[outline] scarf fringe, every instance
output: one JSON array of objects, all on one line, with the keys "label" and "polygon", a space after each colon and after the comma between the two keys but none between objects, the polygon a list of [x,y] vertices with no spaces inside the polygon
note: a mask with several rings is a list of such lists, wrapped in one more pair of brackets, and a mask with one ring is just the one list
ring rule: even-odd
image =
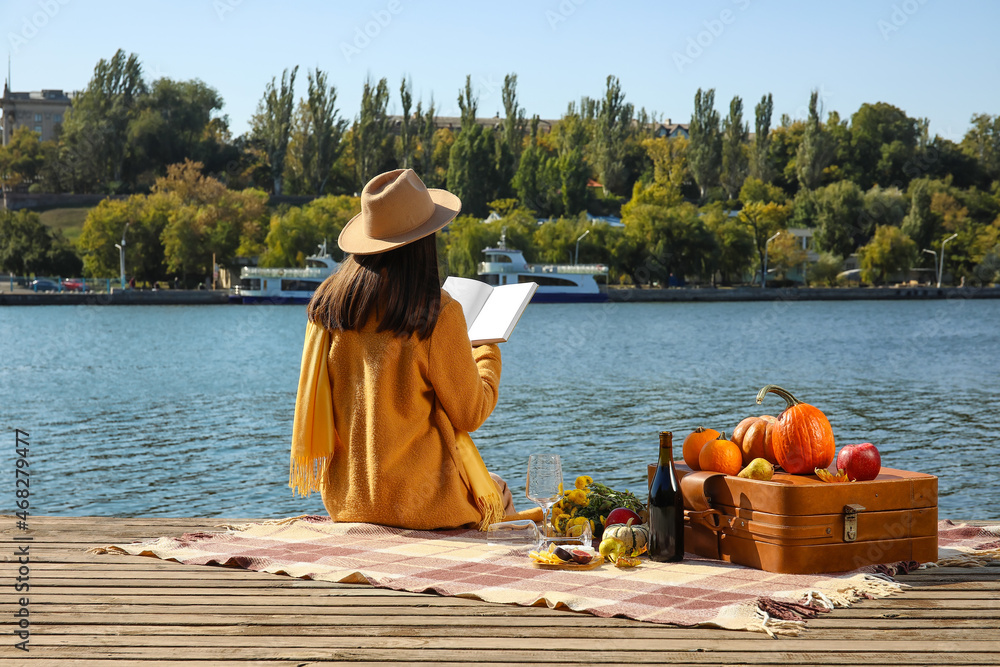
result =
[{"label": "scarf fringe", "polygon": [[313,458],[307,457],[292,457],[290,462],[288,487],[293,488],[293,492],[303,497],[308,497],[311,493],[320,491],[319,482],[328,460],[327,456]]},{"label": "scarf fringe", "polygon": [[476,496],[476,502],[477,508],[483,516],[478,528],[481,531],[486,531],[491,524],[503,521],[505,517],[504,506],[501,499],[497,493],[493,493],[486,496]]}]

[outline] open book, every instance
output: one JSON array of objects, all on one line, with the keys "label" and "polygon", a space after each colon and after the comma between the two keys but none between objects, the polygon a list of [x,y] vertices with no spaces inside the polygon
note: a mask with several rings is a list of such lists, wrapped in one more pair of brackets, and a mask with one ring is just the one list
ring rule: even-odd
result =
[{"label": "open book", "polygon": [[533,282],[493,286],[477,280],[450,276],[444,281],[443,289],[462,305],[470,339],[474,346],[489,343],[506,342],[537,288],[537,284]]}]

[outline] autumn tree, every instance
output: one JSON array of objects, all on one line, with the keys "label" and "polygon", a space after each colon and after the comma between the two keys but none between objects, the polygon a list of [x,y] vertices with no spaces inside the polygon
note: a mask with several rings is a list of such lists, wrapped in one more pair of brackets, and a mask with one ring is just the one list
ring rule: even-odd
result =
[{"label": "autumn tree", "polygon": [[738,218],[749,230],[753,238],[754,246],[757,251],[759,266],[763,267],[768,238],[785,228],[792,209],[785,201],[784,193],[777,187],[749,177],[740,192],[740,200],[744,205],[739,214]]},{"label": "autumn tree", "polygon": [[274,77],[267,85],[263,96],[258,105],[257,111],[251,120],[251,134],[261,147],[270,165],[274,195],[281,195],[283,191],[283,181],[286,157],[291,130],[294,101],[294,86],[298,65],[290,71],[284,69],[280,85]]},{"label": "autumn tree", "polygon": [[306,257],[317,252],[318,247],[325,242],[330,251],[344,226],[358,211],[360,204],[357,198],[344,195],[320,197],[301,207],[295,207],[272,214],[266,238],[266,249],[259,262],[261,266],[274,267],[305,266]]},{"label": "autumn tree", "polygon": [[859,250],[859,260],[862,272],[862,279],[874,283],[883,283],[891,276],[895,274],[906,273],[912,265],[918,251],[916,243],[897,227],[887,226],[881,226],[876,229],[874,237],[868,244]]}]

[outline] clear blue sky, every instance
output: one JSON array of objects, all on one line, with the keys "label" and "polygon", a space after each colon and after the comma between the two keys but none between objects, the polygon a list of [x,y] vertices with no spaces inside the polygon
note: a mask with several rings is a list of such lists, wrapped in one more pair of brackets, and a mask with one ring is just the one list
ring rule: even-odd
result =
[{"label": "clear blue sky", "polygon": [[774,125],[783,113],[803,118],[811,89],[820,89],[825,108],[849,117],[864,102],[888,101],[914,117],[930,118],[932,132],[957,141],[967,131],[972,113],[1000,114],[1000,53],[994,32],[1000,21],[1000,1],[846,0],[835,2],[732,0],[615,3],[608,0],[516,0],[500,3],[398,0],[316,2],[245,0],[3,0],[0,15],[15,90],[84,89],[99,58],[108,58],[119,48],[138,54],[149,78],[201,79],[221,93],[234,135],[243,134],[267,82],[287,67],[301,65],[297,94],[305,94],[305,70],[317,67],[327,71],[337,90],[342,115],[351,118],[357,113],[364,77],[388,77],[392,94],[391,110],[399,112],[398,89],[402,76],[411,77],[415,98],[435,99],[441,115],[457,115],[456,96],[469,73],[479,94],[481,117],[502,111],[500,91],[505,74],[517,73],[519,101],[528,113],[556,119],[580,96],[601,97],[609,73],[619,77],[628,102],[680,122],[688,122],[697,88],[716,88],[716,105],[723,116],[733,95],[741,95],[752,130],[753,107],[768,91],[774,95]]}]

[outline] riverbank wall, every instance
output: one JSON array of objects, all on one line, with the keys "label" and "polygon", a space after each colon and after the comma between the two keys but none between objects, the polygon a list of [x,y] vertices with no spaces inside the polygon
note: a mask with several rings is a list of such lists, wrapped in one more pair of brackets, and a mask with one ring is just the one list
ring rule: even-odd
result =
[{"label": "riverbank wall", "polygon": [[[860,288],[773,288],[740,287],[736,288],[690,288],[644,289],[614,288],[608,290],[608,301],[617,303],[674,302],[818,301],[970,299],[1000,298],[1000,287],[954,287],[944,288],[922,287]],[[158,291],[126,290],[109,293],[36,293],[22,290],[13,293],[0,291],[0,305],[217,305],[240,302],[232,300],[227,290],[162,290]]]},{"label": "riverbank wall", "polygon": [[73,292],[51,293],[37,293],[26,291],[0,293],[0,306],[31,305],[216,305],[229,303],[229,293],[225,290],[164,290],[154,291],[132,290],[117,290],[110,293],[85,293]]},{"label": "riverbank wall", "polygon": [[740,287],[732,288],[675,288],[655,289],[613,288],[607,291],[609,301],[616,302],[730,302],[753,301],[836,301],[859,300],[958,299],[1000,298],[1000,287],[954,287],[942,288],[918,286],[914,287],[870,287],[836,288],[806,287],[780,288]]}]

